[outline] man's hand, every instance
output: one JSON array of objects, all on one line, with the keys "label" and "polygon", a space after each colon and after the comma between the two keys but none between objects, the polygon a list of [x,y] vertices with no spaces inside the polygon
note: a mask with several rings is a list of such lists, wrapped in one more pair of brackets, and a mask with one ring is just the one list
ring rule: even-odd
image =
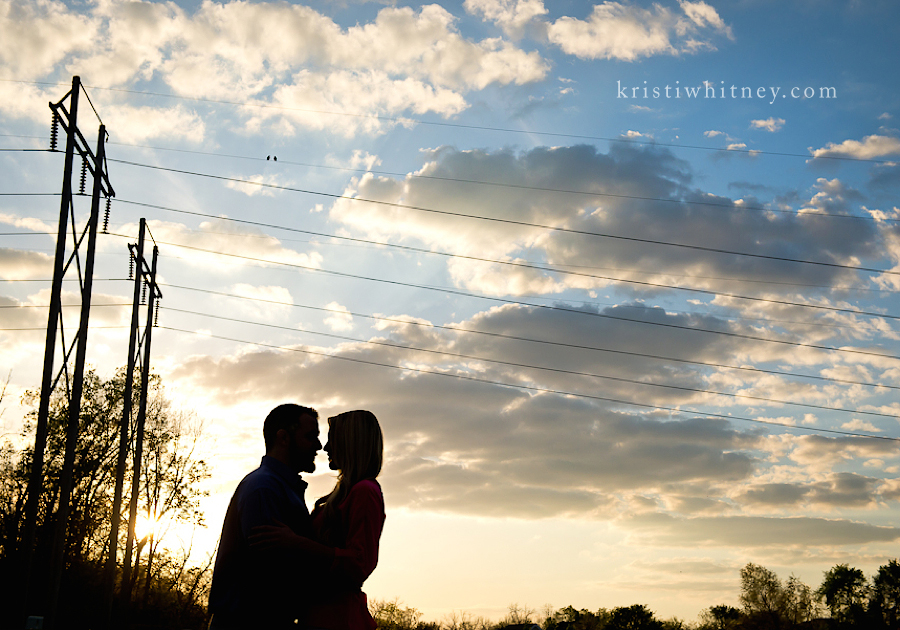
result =
[{"label": "man's hand", "polygon": [[249,536],[250,547],[262,551],[275,550],[304,551],[304,542],[313,542],[296,534],[285,524],[275,519],[275,525],[262,525],[253,527]]},{"label": "man's hand", "polygon": [[317,542],[294,533],[287,525],[275,519],[275,525],[262,525],[253,527],[248,538],[252,548],[261,551],[274,551],[295,553],[308,558],[325,560],[329,561],[333,558],[334,550]]}]

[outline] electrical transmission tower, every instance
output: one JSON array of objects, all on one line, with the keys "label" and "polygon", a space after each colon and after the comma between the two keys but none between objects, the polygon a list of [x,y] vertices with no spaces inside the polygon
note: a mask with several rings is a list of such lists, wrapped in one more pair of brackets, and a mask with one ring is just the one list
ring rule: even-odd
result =
[{"label": "electrical transmission tower", "polygon": [[[128,527],[121,585],[121,600],[123,611],[126,615],[131,593],[131,560],[137,511],[149,378],[150,347],[152,334],[158,315],[158,301],[162,296],[156,281],[158,250],[155,241],[149,266],[144,256],[145,237],[149,232],[145,219],[141,217],[138,244],[128,244],[130,255],[130,275],[134,280],[133,304],[127,364],[123,397],[123,411],[119,431],[119,444],[113,505],[108,546],[109,550],[104,573],[107,620],[107,626],[111,627],[115,588],[115,579],[118,544],[127,457],[130,442],[129,435],[132,425],[133,378],[136,365],[140,365],[140,383],[138,413],[133,435],[135,439]],[[139,341],[139,320],[141,307],[145,303],[147,307],[146,322],[143,336]]]},{"label": "electrical transmission tower", "polygon": [[[80,96],[84,96],[91,102],[76,75],[70,91],[58,102],[49,104],[52,114],[51,151],[56,151],[59,125],[66,132],[66,143],[60,212],[40,396],[33,456],[24,511],[23,552],[24,563],[23,582],[25,593],[22,601],[28,613],[34,606],[54,625],[62,575],[76,449],[78,439],[94,267],[101,195],[106,201],[105,231],[108,223],[110,199],[116,195],[109,181],[105,154],[106,130],[102,122],[99,127],[96,152],[92,151],[77,124]],[[43,487],[44,457],[47,444],[51,396],[62,380],[64,384],[67,406],[65,450],[55,522],[55,528],[48,566],[49,578],[46,584],[32,585],[38,515]],[[68,345],[61,304],[62,282],[73,268],[78,280],[81,297],[80,317]],[[78,195],[86,195],[85,189],[89,173],[93,183],[89,218],[84,228],[79,231],[76,226],[73,185],[73,169],[76,153],[81,159],[81,174]],[[62,352],[61,367],[55,363],[58,336]],[[70,371],[70,361],[73,350],[76,354]],[[48,517],[52,509],[51,505],[47,507]]]}]

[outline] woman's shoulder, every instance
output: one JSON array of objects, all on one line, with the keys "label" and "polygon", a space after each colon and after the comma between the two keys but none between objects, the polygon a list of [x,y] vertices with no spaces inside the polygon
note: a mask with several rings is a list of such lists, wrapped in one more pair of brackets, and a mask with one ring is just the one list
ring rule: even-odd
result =
[{"label": "woman's shoulder", "polygon": [[363,479],[354,484],[350,491],[350,494],[364,494],[371,495],[376,494],[381,497],[382,491],[379,483],[374,479]]},{"label": "woman's shoulder", "polygon": [[346,501],[355,505],[367,504],[380,507],[382,510],[384,503],[383,494],[380,485],[373,479],[365,479],[357,482],[353,486],[348,494]]}]

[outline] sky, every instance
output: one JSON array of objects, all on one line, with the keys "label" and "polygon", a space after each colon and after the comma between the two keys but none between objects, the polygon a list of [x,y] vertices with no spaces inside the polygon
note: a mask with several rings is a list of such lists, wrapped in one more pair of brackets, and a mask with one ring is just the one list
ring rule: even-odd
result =
[{"label": "sky", "polygon": [[[470,0],[422,5],[399,2],[164,2],[0,0],[0,376],[10,378],[1,418],[3,439],[15,440],[22,425],[21,395],[40,381],[64,155],[48,151],[52,102],[63,100],[77,74],[86,88],[77,124],[93,147],[100,121],[107,127],[108,173],[114,192],[108,232],[99,236],[87,363],[105,378],[126,363],[132,284],[127,280],[128,250],[144,217],[158,246],[161,305],[150,361],[174,407],[203,420],[203,455],[212,466],[205,527],[194,533],[197,557],[214,549],[231,491],[263,454],[262,419],[284,401],[314,406],[323,418],[362,407],[378,415],[387,441],[382,483],[387,515],[378,568],[364,586],[371,599],[398,599],[433,621],[457,610],[498,620],[510,604],[598,609],[644,603],[660,617],[691,619],[712,604],[738,605],[740,568],[750,561],[818,587],[825,571],[842,562],[871,574],[896,555],[900,529],[900,324],[900,208],[900,74],[894,56],[900,7],[891,1],[757,0],[618,2]],[[326,494],[335,480],[321,457],[306,500]],[[66,281],[63,303],[78,304],[77,284]],[[86,221],[89,200],[75,198],[76,222]]]}]

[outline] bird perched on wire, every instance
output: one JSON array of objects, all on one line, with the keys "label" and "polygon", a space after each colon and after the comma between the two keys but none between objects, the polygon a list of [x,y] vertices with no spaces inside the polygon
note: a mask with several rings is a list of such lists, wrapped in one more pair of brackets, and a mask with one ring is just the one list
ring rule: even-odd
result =
[{"label": "bird perched on wire", "polygon": [[273,160],[271,161],[277,161],[277,156],[274,156],[268,155],[266,159],[267,159],[267,161]]}]

